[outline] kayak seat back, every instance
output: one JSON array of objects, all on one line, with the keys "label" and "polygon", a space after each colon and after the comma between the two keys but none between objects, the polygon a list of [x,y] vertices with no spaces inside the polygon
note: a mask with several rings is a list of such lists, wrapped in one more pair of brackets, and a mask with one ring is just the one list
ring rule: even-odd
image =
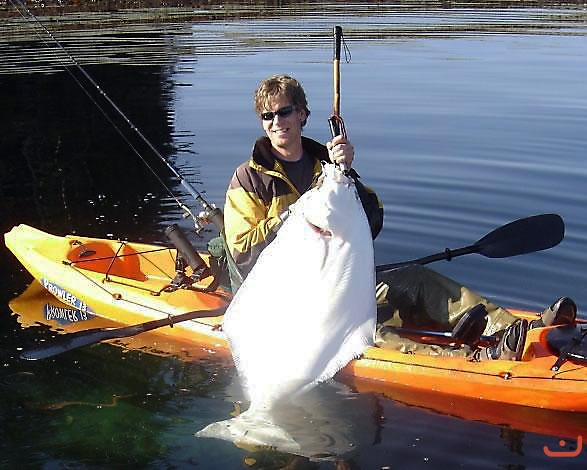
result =
[{"label": "kayak seat back", "polygon": [[556,354],[561,362],[558,367],[568,360],[581,363],[587,362],[587,325],[580,322],[575,325],[566,325],[552,328],[548,328],[546,335],[546,340],[555,355]]},{"label": "kayak seat back", "polygon": [[136,250],[127,244],[117,248],[117,254],[109,242],[91,241],[81,244],[74,244],[69,252],[67,258],[76,268],[121,277],[138,281],[146,281],[147,277],[141,270],[139,254]]}]

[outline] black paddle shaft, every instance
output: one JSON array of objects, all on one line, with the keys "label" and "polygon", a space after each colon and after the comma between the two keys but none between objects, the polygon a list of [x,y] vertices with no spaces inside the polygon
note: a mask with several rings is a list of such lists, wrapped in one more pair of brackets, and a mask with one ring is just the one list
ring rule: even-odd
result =
[{"label": "black paddle shaft", "polygon": [[516,220],[494,230],[473,244],[465,247],[452,250],[447,248],[442,252],[425,257],[403,262],[377,266],[376,271],[381,272],[416,264],[422,265],[441,260],[449,260],[462,255],[477,253],[489,258],[505,258],[548,249],[559,244],[564,237],[565,228],[563,219],[558,214],[541,214]]}]

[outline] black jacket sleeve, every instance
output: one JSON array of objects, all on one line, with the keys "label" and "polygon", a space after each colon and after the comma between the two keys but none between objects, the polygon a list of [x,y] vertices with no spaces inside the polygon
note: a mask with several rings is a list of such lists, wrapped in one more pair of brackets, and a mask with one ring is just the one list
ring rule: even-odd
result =
[{"label": "black jacket sleeve", "polygon": [[354,169],[350,169],[349,174],[353,179],[361,202],[369,223],[373,240],[377,237],[381,230],[383,225],[384,213],[383,207],[376,193],[365,185],[363,185],[359,179],[360,177]]}]

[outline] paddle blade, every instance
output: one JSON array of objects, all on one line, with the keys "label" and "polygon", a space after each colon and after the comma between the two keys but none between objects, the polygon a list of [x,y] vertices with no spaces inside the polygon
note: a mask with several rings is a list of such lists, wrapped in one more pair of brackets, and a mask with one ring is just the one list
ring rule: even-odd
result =
[{"label": "paddle blade", "polygon": [[559,244],[564,239],[565,228],[563,219],[558,214],[541,214],[517,220],[498,228],[477,241],[474,245],[479,247],[478,253],[488,258],[502,258],[540,251],[551,248]]},{"label": "paddle blade", "polygon": [[108,329],[96,328],[67,334],[54,338],[45,344],[26,350],[21,353],[20,358],[26,360],[36,360],[48,358],[75,349],[109,339],[114,339],[112,334]]}]

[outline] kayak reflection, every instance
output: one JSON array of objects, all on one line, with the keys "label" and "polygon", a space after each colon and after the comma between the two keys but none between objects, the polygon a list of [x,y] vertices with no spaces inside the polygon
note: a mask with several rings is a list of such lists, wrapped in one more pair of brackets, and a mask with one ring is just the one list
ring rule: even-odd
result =
[{"label": "kayak reflection", "polygon": [[504,427],[502,431],[512,432],[517,431],[569,438],[575,438],[579,435],[585,435],[587,431],[587,413],[583,412],[554,410],[508,404],[502,403],[498,405],[490,401],[462,398],[458,400],[434,390],[415,390],[411,387],[407,387],[399,383],[392,384],[348,377],[343,381],[359,393],[371,393],[383,396],[399,404],[425,409],[438,414],[460,418],[469,421],[477,421]]},{"label": "kayak reflection", "polygon": [[267,452],[272,450],[274,459],[279,458],[279,452],[303,457],[311,461],[329,460],[334,461],[348,461],[355,455],[378,440],[382,413],[376,396],[369,393],[356,393],[341,383],[323,383],[313,389],[290,400],[283,400],[267,411],[249,410],[233,418],[213,423],[196,433],[196,437],[221,439],[231,442],[236,446],[249,452],[249,459],[257,460],[261,456],[268,458]]},{"label": "kayak reflection", "polygon": [[[69,333],[96,328],[120,328],[128,325],[85,311],[78,310],[62,303],[53,296],[37,281],[33,281],[22,293],[9,302],[9,306],[12,312],[16,314],[18,323],[24,327],[36,327],[40,329],[38,334],[37,341],[44,341],[48,336],[48,332],[40,327],[47,326],[52,332]],[[233,365],[229,352],[221,349],[212,351],[204,345],[178,337],[172,337],[155,332],[147,332],[138,335],[119,339],[108,343],[132,350],[140,350],[147,353],[162,356],[174,356],[188,362],[214,358],[215,362],[220,366],[229,367]]]}]

